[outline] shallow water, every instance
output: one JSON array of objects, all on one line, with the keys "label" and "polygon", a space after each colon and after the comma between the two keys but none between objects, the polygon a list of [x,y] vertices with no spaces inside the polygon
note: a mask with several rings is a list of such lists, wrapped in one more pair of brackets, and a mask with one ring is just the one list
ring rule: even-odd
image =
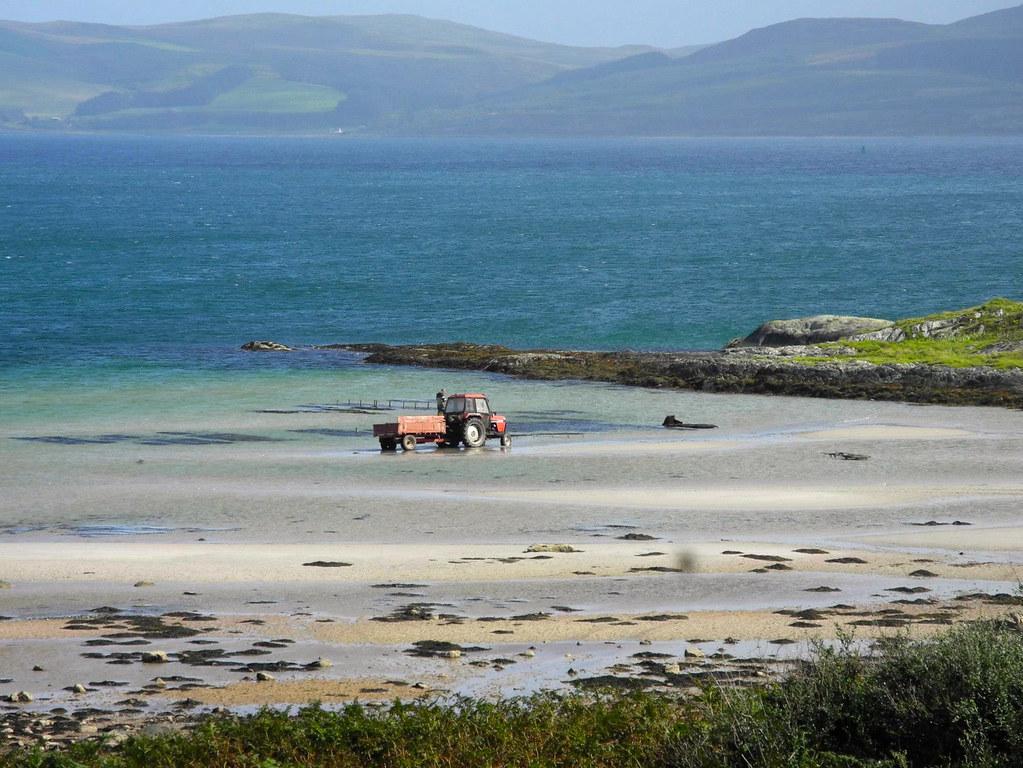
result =
[{"label": "shallow water", "polygon": [[[594,527],[614,523],[681,537],[834,534],[940,516],[1001,521],[1017,515],[1015,495],[1000,490],[1023,476],[1023,413],[980,408],[919,407],[901,404],[671,392],[579,383],[530,382],[472,373],[349,365],[331,373],[274,371],[237,380],[224,376],[171,385],[122,381],[114,387],[74,390],[58,405],[52,389],[3,394],[5,401],[25,404],[5,411],[16,415],[0,426],[0,530],[43,528],[35,535],[147,535],[185,540],[200,528],[217,540],[309,541],[320,537],[357,541],[474,540],[506,541],[538,536],[584,537]],[[510,420],[516,443],[507,452],[492,443],[482,451],[443,451],[422,447],[413,454],[381,454],[371,431],[372,423],[393,418],[395,412],[361,413],[298,406],[390,398],[424,398],[443,386],[450,391],[483,389]],[[715,430],[676,433],[658,426],[667,414],[719,425]],[[828,428],[874,427],[881,438],[829,436]],[[846,463],[827,454],[840,451],[870,455],[867,461]],[[886,424],[911,428],[899,439],[884,439]]]}]

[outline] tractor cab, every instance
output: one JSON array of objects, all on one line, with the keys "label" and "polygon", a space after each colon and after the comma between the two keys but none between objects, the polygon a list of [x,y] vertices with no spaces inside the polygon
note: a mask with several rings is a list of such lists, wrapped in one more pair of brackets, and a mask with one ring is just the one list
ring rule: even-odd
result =
[{"label": "tractor cab", "polygon": [[507,422],[504,416],[492,412],[487,395],[480,393],[466,393],[450,395],[446,402],[444,412],[446,431],[445,443],[454,446],[463,441],[467,447],[481,447],[488,438],[500,438],[502,447],[510,445],[510,437],[507,431]]}]

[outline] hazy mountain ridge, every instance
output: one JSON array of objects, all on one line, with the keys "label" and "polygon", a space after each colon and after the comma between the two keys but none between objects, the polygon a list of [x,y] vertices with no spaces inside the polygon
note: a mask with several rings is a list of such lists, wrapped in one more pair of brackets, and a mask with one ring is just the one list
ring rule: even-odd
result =
[{"label": "hazy mountain ridge", "polygon": [[[617,59],[649,49],[587,49],[536,42],[453,23],[408,16],[308,17],[263,13],[149,27],[120,27],[62,22],[36,24],[0,23],[0,110],[51,120],[56,118],[78,128],[179,128],[243,130],[249,127],[290,130],[369,124],[383,117],[430,107],[449,107],[547,78],[563,71]],[[296,96],[292,109],[280,108],[290,91]],[[238,83],[238,72],[249,73]]]},{"label": "hazy mountain ridge", "polygon": [[752,31],[733,40],[707,47],[674,62],[618,73],[599,66],[589,69],[595,76],[573,73],[488,100],[487,109],[434,118],[435,122],[419,130],[504,134],[530,126],[533,132],[550,134],[841,135],[1023,134],[1023,10],[1023,5],[943,26],[884,19],[799,19]]},{"label": "hazy mountain ridge", "polygon": [[751,31],[733,40],[674,55],[648,47],[582,48],[543,43],[445,21],[397,15],[310,18],[283,14],[262,14],[144,27],[56,22],[41,24],[0,22],[0,125],[95,130],[365,132],[419,134],[698,134],[1023,134],[1023,5],[941,26],[889,19],[799,19]]}]

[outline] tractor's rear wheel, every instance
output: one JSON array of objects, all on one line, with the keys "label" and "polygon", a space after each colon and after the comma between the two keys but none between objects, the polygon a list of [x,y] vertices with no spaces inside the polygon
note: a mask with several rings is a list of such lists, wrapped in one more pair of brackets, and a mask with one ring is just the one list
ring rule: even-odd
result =
[{"label": "tractor's rear wheel", "polygon": [[413,451],[416,449],[417,441],[414,435],[409,434],[404,436],[401,441],[402,448],[406,451]]},{"label": "tractor's rear wheel", "polygon": [[466,446],[470,448],[477,448],[483,446],[486,440],[486,432],[481,420],[477,419],[471,419],[464,425],[463,436],[463,440]]}]

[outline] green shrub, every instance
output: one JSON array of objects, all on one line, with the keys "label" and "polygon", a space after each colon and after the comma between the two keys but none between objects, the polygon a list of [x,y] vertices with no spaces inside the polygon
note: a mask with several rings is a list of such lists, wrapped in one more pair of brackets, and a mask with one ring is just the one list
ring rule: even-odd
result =
[{"label": "green shrub", "polygon": [[1023,765],[1023,633],[988,622],[959,627],[932,641],[913,641],[903,637],[884,641],[877,656],[864,658],[848,644],[836,650],[821,648],[813,660],[780,684],[760,691],[719,691],[705,700],[705,720],[712,725],[711,736],[700,745],[677,743],[675,764],[681,768],[704,768],[732,766],[825,766],[836,768],[997,768]]}]

